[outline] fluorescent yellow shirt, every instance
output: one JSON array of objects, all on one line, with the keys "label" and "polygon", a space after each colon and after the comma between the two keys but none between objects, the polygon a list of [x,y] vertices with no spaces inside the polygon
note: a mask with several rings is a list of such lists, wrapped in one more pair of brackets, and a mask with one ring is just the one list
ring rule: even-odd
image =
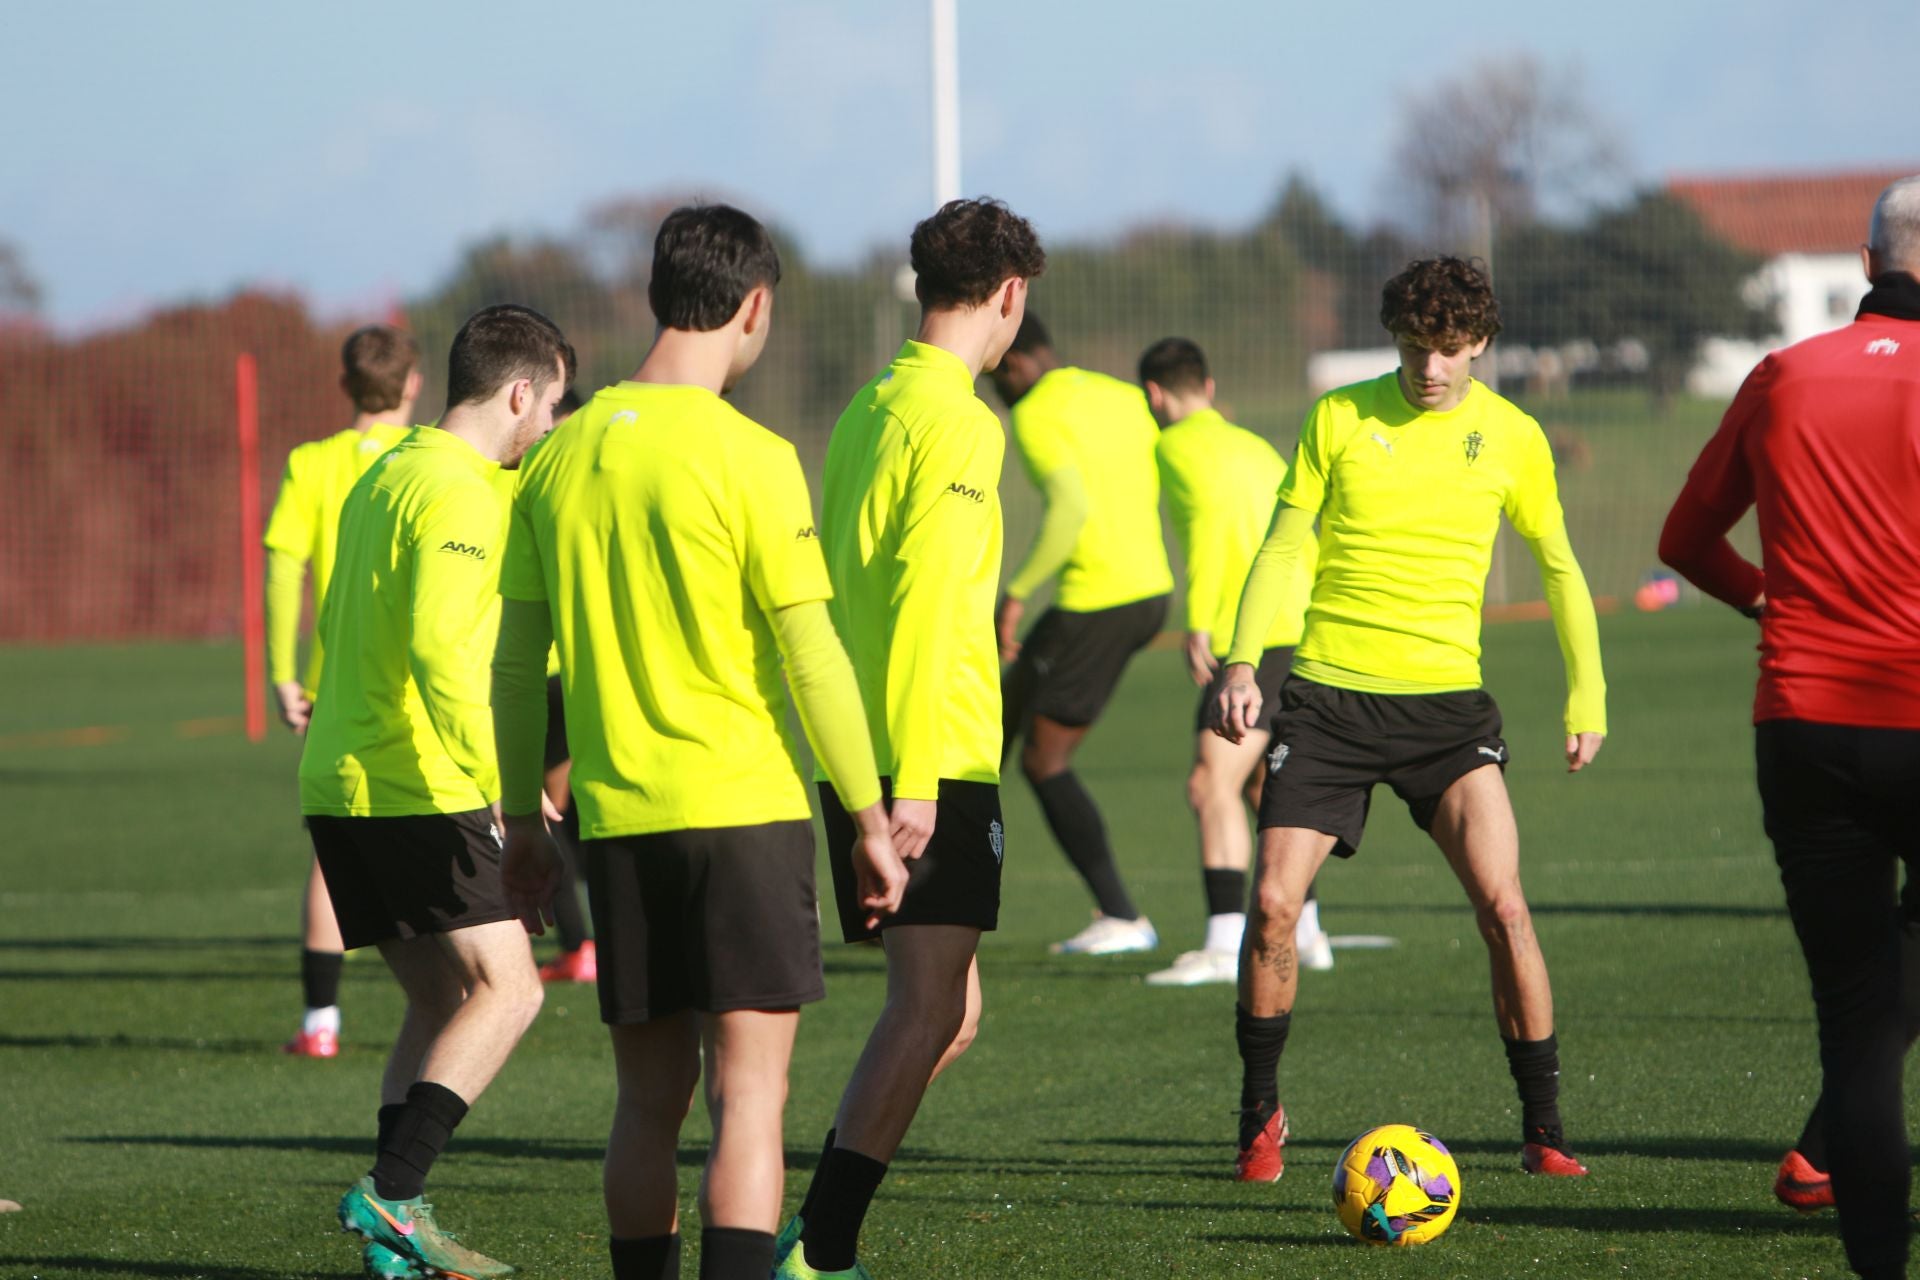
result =
[{"label": "fluorescent yellow shirt", "polygon": [[[1395,373],[1331,392],[1314,405],[1303,426],[1297,456],[1279,495],[1282,505],[1320,517],[1319,564],[1294,671],[1318,682],[1377,692],[1478,688],[1483,591],[1501,513],[1532,548],[1541,567],[1568,674],[1567,731],[1605,731],[1604,685],[1592,599],[1568,544],[1549,444],[1535,420],[1477,381],[1459,406],[1442,414],[1409,405]],[[1238,634],[1231,655],[1235,661],[1257,661],[1257,646]],[[1261,571],[1257,562],[1242,604],[1248,626]]]},{"label": "fluorescent yellow shirt", "polygon": [[303,813],[346,816],[395,816],[473,811],[490,805],[499,793],[488,688],[499,610],[497,587],[506,530],[502,471],[463,440],[431,426],[416,429],[362,478],[342,504],[337,560],[318,628],[329,655],[325,688],[315,703],[299,771]]},{"label": "fluorescent yellow shirt", "polygon": [[[1186,566],[1185,624],[1189,631],[1209,633],[1211,652],[1219,659],[1228,655],[1243,585],[1269,528],[1288,465],[1266,440],[1229,422],[1212,408],[1194,413],[1161,431],[1157,448],[1162,487]],[[1265,636],[1265,648],[1295,645],[1300,639],[1317,561],[1311,541],[1295,563],[1293,583]]]},{"label": "fluorescent yellow shirt", "polygon": [[558,652],[573,761],[571,783],[587,839],[807,819],[811,811],[787,720],[787,693],[770,613],[831,596],[805,480],[794,447],[703,388],[622,382],[599,392],[523,460],[500,591],[510,599],[547,602]]},{"label": "fluorescent yellow shirt", "polygon": [[[311,575],[315,619],[320,615],[335,560],[340,509],[350,489],[370,465],[409,434],[406,427],[376,422],[364,434],[350,428],[292,449],[263,541],[267,549],[307,567]],[[301,601],[296,578],[292,590],[268,598],[269,676],[275,684],[295,679]],[[317,693],[324,660],[316,627],[303,682],[309,699]]]},{"label": "fluorescent yellow shirt", "polygon": [[[1035,484],[1045,489],[1049,477],[1059,472],[1077,472],[1085,493],[1086,515],[1060,573],[1053,603],[1060,609],[1085,612],[1109,608],[1171,592],[1172,576],[1161,532],[1158,470],[1154,459],[1158,428],[1139,388],[1093,371],[1062,366],[1044,374],[1011,409],[1013,435],[1022,463]],[[1052,570],[1031,555],[1009,583],[1009,594],[1024,599]]]},{"label": "fluorescent yellow shirt", "polygon": [[823,483],[822,543],[835,592],[829,609],[858,677],[881,775],[892,777],[895,797],[937,800],[939,779],[998,783],[1001,740],[1000,666],[993,624],[1004,533],[998,489],[1006,447],[1001,423],[975,393],[973,376],[958,356],[936,346],[909,340],[889,366],[858,392],[837,421],[827,451]]}]

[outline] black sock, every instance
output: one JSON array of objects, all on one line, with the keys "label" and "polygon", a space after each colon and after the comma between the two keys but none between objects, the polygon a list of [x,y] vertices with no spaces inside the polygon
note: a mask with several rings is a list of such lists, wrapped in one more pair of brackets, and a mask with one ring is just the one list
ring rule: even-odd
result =
[{"label": "black sock", "polygon": [[851,1150],[835,1147],[825,1152],[810,1195],[812,1213],[805,1220],[802,1236],[805,1263],[817,1271],[845,1271],[854,1265],[858,1235],[873,1197],[887,1171],[887,1165]]},{"label": "black sock", "polygon": [[1558,1108],[1559,1066],[1556,1036],[1551,1034],[1542,1040],[1528,1041],[1503,1038],[1510,1071],[1516,1083],[1522,1106],[1523,1141],[1564,1150],[1562,1122]]},{"label": "black sock", "polygon": [[377,1111],[377,1122],[376,1156],[380,1149],[386,1146],[392,1135],[395,1126],[406,1110],[405,1103],[400,1104],[384,1104]]},{"label": "black sock", "polygon": [[422,1081],[411,1085],[400,1113],[394,1118],[372,1171],[376,1193],[383,1199],[408,1199],[423,1194],[425,1178],[468,1109],[467,1103],[450,1090],[438,1084]]},{"label": "black sock", "polygon": [[1816,1102],[1797,1143],[1795,1149],[1817,1172],[1825,1173],[1829,1171],[1825,1125],[1825,1102],[1823,1094]]},{"label": "black sock", "polygon": [[803,1222],[809,1219],[817,1190],[822,1180],[822,1171],[825,1166],[828,1154],[833,1150],[838,1128],[830,1128],[824,1142],[821,1155],[797,1213]]},{"label": "black sock", "polygon": [[344,955],[340,952],[303,949],[301,955],[301,973],[305,1004],[308,1009],[328,1008],[337,1005]]},{"label": "black sock", "polygon": [[1208,916],[1213,916],[1246,912],[1247,907],[1247,872],[1240,870],[1204,868],[1203,873]]},{"label": "black sock", "polygon": [[1094,800],[1070,769],[1032,784],[1052,833],[1093,894],[1101,914],[1121,920],[1137,920],[1140,915],[1122,883],[1114,861],[1105,826]]},{"label": "black sock", "polygon": [[700,1280],[765,1280],[774,1269],[775,1237],[772,1233],[739,1228],[705,1227],[701,1235]]},{"label": "black sock", "polygon": [[608,1238],[614,1280],[679,1280],[681,1236],[677,1232],[669,1235],[635,1238]]},{"label": "black sock", "polygon": [[559,942],[564,952],[573,952],[589,939],[589,929],[581,903],[578,885],[578,853],[564,835],[556,833],[553,840],[559,850],[562,870],[561,879],[553,898],[553,913]]},{"label": "black sock", "polygon": [[1244,1071],[1241,1093],[1240,1149],[1248,1149],[1278,1108],[1277,1067],[1289,1033],[1291,1012],[1269,1017],[1255,1017],[1236,1004],[1235,1036]]}]

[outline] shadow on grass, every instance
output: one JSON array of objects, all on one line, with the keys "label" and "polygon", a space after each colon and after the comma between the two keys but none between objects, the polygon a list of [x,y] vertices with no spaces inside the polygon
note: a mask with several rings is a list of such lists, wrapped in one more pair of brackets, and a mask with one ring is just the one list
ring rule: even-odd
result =
[{"label": "shadow on grass", "polygon": [[[93,1135],[69,1137],[63,1141],[79,1145],[150,1147],[221,1151],[250,1150],[371,1156],[375,1140],[372,1130],[357,1135],[238,1135],[216,1134],[186,1135]],[[604,1138],[578,1139],[524,1139],[493,1137],[462,1137],[455,1142],[456,1155],[486,1156],[508,1160],[539,1160],[601,1162],[605,1149]],[[789,1170],[810,1171],[819,1159],[819,1148],[787,1148],[783,1154]],[[682,1168],[703,1168],[708,1155],[705,1146],[680,1146],[675,1161]]]},{"label": "shadow on grass", "polygon": [[46,1048],[168,1050],[253,1055],[277,1054],[278,1042],[258,1039],[169,1037],[119,1035],[0,1035],[0,1049],[13,1048],[42,1049]]},{"label": "shadow on grass", "polygon": [[[1748,1237],[1834,1231],[1830,1222],[1823,1227],[1789,1213],[1690,1206],[1654,1207],[1527,1207],[1468,1205],[1462,1209],[1463,1220],[1491,1229],[1560,1229],[1588,1233],[1656,1236],[1671,1239],[1677,1233]],[[1209,1243],[1272,1246],[1277,1244],[1359,1249],[1361,1245],[1339,1232],[1282,1231],[1215,1233],[1197,1237]]]},{"label": "shadow on grass", "polygon": [[[1777,1162],[1784,1148],[1781,1140],[1686,1136],[1682,1137],[1638,1137],[1630,1139],[1580,1138],[1575,1144],[1580,1155],[1749,1162],[1770,1166]],[[1132,1136],[1120,1136],[1105,1138],[1049,1138],[1046,1144],[1053,1147],[1139,1149],[1217,1153],[1223,1149],[1221,1141]],[[1517,1164],[1519,1143],[1511,1140],[1464,1139],[1448,1141],[1448,1149],[1456,1154],[1510,1156]],[[1312,1150],[1343,1151],[1349,1143],[1337,1138],[1290,1137],[1288,1150]]]},{"label": "shadow on grass", "polygon": [[[150,1261],[117,1257],[57,1256],[0,1256],[0,1275],[35,1274],[40,1271],[61,1271],[85,1274],[194,1278],[201,1280],[285,1280],[286,1270],[201,1263]],[[302,1271],[301,1275],[311,1275],[314,1280],[358,1280],[362,1272],[355,1270]]]},{"label": "shadow on grass", "polygon": [[182,936],[161,937],[151,936],[0,938],[0,951],[124,951],[228,949],[287,949],[293,945],[290,934],[252,937]]},{"label": "shadow on grass", "polygon": [[230,968],[214,969],[183,969],[171,967],[159,967],[144,969],[119,968],[79,969],[0,969],[0,981],[29,982],[83,982],[96,981],[186,983],[271,981],[290,982],[297,970],[293,963],[284,963],[271,968],[247,969]]}]

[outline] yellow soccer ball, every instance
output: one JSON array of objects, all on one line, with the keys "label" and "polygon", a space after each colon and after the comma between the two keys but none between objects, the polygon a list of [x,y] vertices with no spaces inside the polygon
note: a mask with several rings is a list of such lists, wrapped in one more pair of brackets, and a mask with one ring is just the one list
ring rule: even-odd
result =
[{"label": "yellow soccer ball", "polygon": [[1353,1237],[1373,1245],[1409,1246],[1430,1242],[1443,1234],[1454,1220],[1461,1198],[1460,1178],[1455,1161],[1441,1141],[1409,1125],[1393,1124],[1374,1128],[1359,1136],[1344,1152],[1333,1173],[1332,1195],[1339,1219]]}]

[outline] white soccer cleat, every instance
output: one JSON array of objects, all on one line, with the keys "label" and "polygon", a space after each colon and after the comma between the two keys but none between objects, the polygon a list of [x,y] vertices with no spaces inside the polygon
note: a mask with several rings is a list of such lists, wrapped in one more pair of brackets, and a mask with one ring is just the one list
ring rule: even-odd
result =
[{"label": "white soccer cleat", "polygon": [[1234,952],[1203,949],[1182,953],[1170,967],[1147,975],[1145,981],[1147,985],[1174,987],[1183,987],[1236,982],[1238,975],[1238,953]]},{"label": "white soccer cleat", "polygon": [[1155,950],[1158,944],[1157,934],[1147,917],[1129,921],[1097,915],[1092,923],[1072,938],[1050,945],[1050,952],[1057,955],[1111,955]]},{"label": "white soccer cleat", "polygon": [[1301,969],[1314,971],[1328,971],[1334,968],[1334,956],[1329,936],[1323,930],[1315,930],[1310,936],[1303,938],[1296,934],[1296,949]]}]

